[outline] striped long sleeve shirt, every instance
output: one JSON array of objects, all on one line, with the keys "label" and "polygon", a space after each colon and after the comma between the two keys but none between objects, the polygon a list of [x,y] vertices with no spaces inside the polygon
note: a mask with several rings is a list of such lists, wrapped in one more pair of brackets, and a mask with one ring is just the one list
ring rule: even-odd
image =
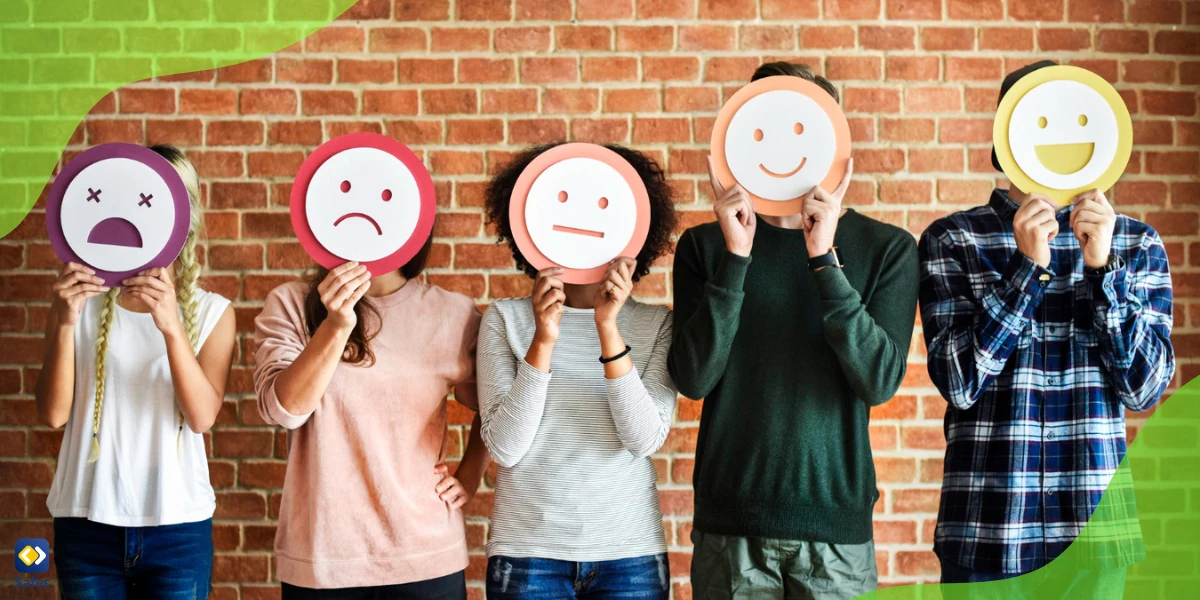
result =
[{"label": "striped long sleeve shirt", "polygon": [[669,309],[628,300],[617,317],[617,326],[630,351],[634,367],[620,378],[607,379],[600,361],[601,350],[592,310],[564,308],[549,374],[534,368],[524,360],[536,328],[530,298],[497,301],[486,311],[480,330],[477,357],[482,439],[499,465],[487,552],[489,556],[530,557],[575,561],[602,561],[658,554],[666,551],[654,464],[649,456],[665,442],[678,395],[666,368],[673,331]]},{"label": "striped long sleeve shirt", "polygon": [[[919,248],[921,268],[920,306],[931,378],[950,405],[943,422],[947,444],[935,549],[941,558],[978,571],[1021,574],[1043,566],[1063,552],[1086,525],[1126,451],[1124,410],[1146,410],[1156,403],[1174,374],[1175,364],[1171,341],[1172,295],[1167,256],[1158,234],[1144,223],[1118,214],[1111,245],[1117,268],[1102,274],[1085,272],[1081,248],[1070,230],[1070,208],[1058,212],[1059,233],[1050,243],[1052,259],[1045,269],[1017,251],[1012,223],[1017,207],[1004,190],[996,189],[987,205],[940,218],[923,233]],[[1129,564],[1142,557],[1141,540],[1134,527],[1132,535],[1116,536],[1102,566]],[[1132,498],[1120,506],[1132,523]]]}]

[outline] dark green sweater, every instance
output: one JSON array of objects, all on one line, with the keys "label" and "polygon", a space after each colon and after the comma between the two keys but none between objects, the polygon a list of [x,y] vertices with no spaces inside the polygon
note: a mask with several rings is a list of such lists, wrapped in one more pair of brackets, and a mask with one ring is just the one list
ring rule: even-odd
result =
[{"label": "dark green sweater", "polygon": [[713,534],[850,544],[872,540],[872,510],[878,496],[868,434],[869,409],[890,399],[903,380],[916,311],[918,288],[917,247],[911,234],[850,210],[840,219],[835,241],[845,267],[809,271],[803,231],[778,228],[759,218],[750,259],[728,253],[718,224],[710,223],[687,230],[679,240],[674,265],[675,339],[669,360],[670,371],[680,391],[689,398],[705,398],[696,453],[694,527]]}]

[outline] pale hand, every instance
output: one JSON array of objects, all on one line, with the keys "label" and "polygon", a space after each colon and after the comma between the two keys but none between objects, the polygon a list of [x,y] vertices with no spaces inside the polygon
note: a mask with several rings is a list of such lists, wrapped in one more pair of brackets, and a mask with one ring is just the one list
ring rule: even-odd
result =
[{"label": "pale hand", "polygon": [[58,313],[58,322],[60,326],[73,327],[78,321],[79,314],[87,299],[109,290],[102,279],[95,275],[95,270],[73,262],[66,265],[52,287],[53,297],[53,309]]},{"label": "pale hand", "polygon": [[594,301],[596,327],[614,326],[619,312],[632,292],[633,286],[632,276],[637,266],[636,260],[628,257],[620,257],[610,262],[605,277],[597,291]]},{"label": "pale hand", "polygon": [[124,287],[122,294],[141,301],[148,307],[157,328],[164,334],[182,334],[182,324],[180,320],[175,287],[165,268],[160,267],[142,271],[136,276],[123,280]]},{"label": "pale hand", "polygon": [[321,301],[328,313],[326,322],[344,332],[352,331],[357,323],[357,316],[353,308],[370,287],[370,274],[366,267],[356,262],[348,262],[331,270],[318,286],[317,290]]},{"label": "pale hand", "polygon": [[1035,194],[1030,194],[1014,215],[1013,225],[1018,251],[1045,269],[1049,266],[1051,257],[1049,242],[1060,232],[1056,216],[1056,207],[1049,198]]},{"label": "pale hand", "polygon": [[1075,206],[1070,218],[1072,230],[1082,249],[1085,266],[1097,269],[1105,267],[1108,263],[1111,252],[1111,245],[1116,219],[1115,211],[1103,193],[1097,189],[1079,194],[1071,202]]},{"label": "pale hand", "polygon": [[535,279],[531,300],[535,319],[534,343],[553,344],[558,340],[559,329],[566,297],[563,288],[563,282],[557,277],[563,273],[563,269],[558,267],[552,267],[539,271]]},{"label": "pale hand", "polygon": [[721,184],[714,170],[712,158],[708,157],[707,161],[711,185],[716,196],[713,203],[714,212],[726,243],[727,250],[734,254],[745,257],[750,255],[756,228],[756,217],[752,201],[746,191],[739,183],[727,190]]},{"label": "pale hand", "polygon": [[831,194],[818,185],[813,187],[804,197],[801,212],[807,252],[810,258],[827,254],[833,249],[838,221],[841,215],[843,199],[848,188],[853,171],[853,159],[849,159],[843,178]]},{"label": "pale hand", "polygon": [[435,466],[435,474],[443,476],[435,487],[435,491],[441,500],[445,502],[453,509],[458,509],[470,502],[478,488],[478,482],[473,486],[465,484],[449,473],[449,468],[444,462]]}]

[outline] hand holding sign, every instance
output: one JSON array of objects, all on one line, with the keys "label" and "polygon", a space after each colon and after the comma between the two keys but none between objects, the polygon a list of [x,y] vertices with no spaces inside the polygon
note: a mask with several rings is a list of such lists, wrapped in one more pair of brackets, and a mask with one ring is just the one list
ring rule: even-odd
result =
[{"label": "hand holding sign", "polygon": [[338,137],[321,146],[302,164],[292,189],[290,207],[292,224],[301,245],[322,266],[331,269],[351,260],[361,263],[375,276],[400,268],[421,250],[432,231],[436,207],[432,178],[416,155],[400,142],[386,136],[370,133],[356,133]]},{"label": "hand holding sign", "polygon": [[768,215],[783,216],[800,213],[804,195],[818,184],[832,190],[842,178],[850,152],[850,131],[844,114],[831,94],[812,82],[795,76],[771,76],[751,83],[734,94],[721,109],[714,125],[711,143],[711,154],[716,173],[723,189],[731,189],[738,183],[750,194],[757,212]]}]

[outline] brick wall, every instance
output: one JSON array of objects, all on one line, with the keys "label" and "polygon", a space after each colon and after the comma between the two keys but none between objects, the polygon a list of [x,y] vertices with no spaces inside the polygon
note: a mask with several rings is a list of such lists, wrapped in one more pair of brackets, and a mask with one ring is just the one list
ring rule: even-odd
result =
[{"label": "brick wall", "polygon": [[[390,134],[422,153],[436,180],[440,209],[428,279],[486,304],[490,299],[525,294],[530,281],[512,270],[508,249],[496,245],[481,216],[482,191],[488,177],[517,147],[560,139],[625,143],[657,157],[672,176],[685,226],[712,219],[704,162],[713,118],[723,101],[766,58],[808,62],[837,83],[853,129],[856,172],[846,203],[869,215],[918,233],[937,216],[984,202],[997,176],[989,164],[991,122],[999,81],[1005,73],[1035,59],[1051,58],[1091,68],[1117,85],[1134,115],[1136,147],[1127,174],[1110,195],[1120,211],[1151,222],[1165,239],[1176,284],[1176,340],[1182,382],[1200,372],[1200,124],[1196,92],[1200,79],[1200,1],[1147,0],[362,0],[338,21],[290,49],[243,65],[129,85],[101,100],[71,141],[71,152],[102,142],[174,143],[187,151],[202,175],[207,208],[206,287],[235,299],[241,341],[224,410],[210,436],[212,481],[217,493],[215,598],[273,598],[271,546],[284,468],[284,433],[261,422],[252,397],[252,320],[268,290],[299,275],[311,263],[292,238],[287,209],[290,181],[306,153],[329,137],[360,129]],[[0,247],[0,540],[51,536],[45,501],[62,433],[37,426],[32,393],[38,374],[48,290],[59,264],[45,240],[42,214],[36,210]],[[899,395],[872,415],[871,433],[880,487],[875,534],[881,583],[932,581],[939,571],[931,547],[944,443],[940,421],[946,407],[927,377],[919,329],[912,344],[909,373]],[[690,484],[700,404],[681,400],[670,437],[656,457],[676,598],[686,598],[692,497]],[[468,510],[472,597],[480,598],[491,490],[485,486]],[[639,298],[670,303],[669,256],[638,287]],[[458,442],[470,414],[453,406],[454,437]]]}]

